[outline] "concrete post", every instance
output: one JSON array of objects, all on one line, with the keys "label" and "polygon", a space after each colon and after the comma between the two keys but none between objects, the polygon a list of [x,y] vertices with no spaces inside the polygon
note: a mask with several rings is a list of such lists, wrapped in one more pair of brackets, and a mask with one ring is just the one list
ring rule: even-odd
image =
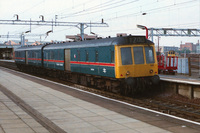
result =
[{"label": "concrete post", "polygon": [[189,98],[192,99],[194,98],[194,94],[193,87],[191,84],[189,87]]},{"label": "concrete post", "polygon": [[25,38],[24,34],[21,34],[21,46],[24,46],[25,44]]},{"label": "concrete post", "polygon": [[153,43],[153,28],[151,28],[151,39]]},{"label": "concrete post", "polygon": [[82,23],[80,23],[80,29],[81,39],[84,40],[84,24]]},{"label": "concrete post", "polygon": [[191,76],[191,59],[192,58],[188,57],[188,66],[189,72],[189,76]]},{"label": "concrete post", "polygon": [[25,36],[24,35],[22,36],[23,40],[22,38],[23,42],[22,44],[24,47],[25,43]]},{"label": "concrete post", "polygon": [[175,94],[178,94],[178,86],[179,86],[176,82],[174,85],[174,90]]}]

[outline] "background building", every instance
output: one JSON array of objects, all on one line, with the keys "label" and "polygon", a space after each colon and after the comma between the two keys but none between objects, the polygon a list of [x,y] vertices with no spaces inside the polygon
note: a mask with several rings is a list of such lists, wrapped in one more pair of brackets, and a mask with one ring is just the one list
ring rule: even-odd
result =
[{"label": "background building", "polygon": [[198,45],[196,51],[197,49],[196,53],[200,54],[200,45]]},{"label": "background building", "polygon": [[196,44],[190,43],[180,44],[180,49],[181,51],[184,50],[188,49],[189,50],[193,53],[196,53],[197,52],[197,48],[200,44],[199,43],[199,39],[198,42]]},{"label": "background building", "polygon": [[[76,34],[78,35],[66,35],[66,39],[70,39],[74,41],[78,41],[82,39],[81,38],[80,34]],[[93,35],[90,35],[84,34],[84,40],[92,40],[97,39],[97,36]]]},{"label": "background building", "polygon": [[195,44],[191,43],[187,43],[183,44],[180,44],[180,50],[189,49],[187,50],[194,51],[196,47]]},{"label": "background building", "polygon": [[[179,47],[171,46],[159,46],[159,52],[164,53],[165,53],[171,50],[178,51],[179,49]],[[156,48],[156,53],[158,50],[158,46],[154,47]]]}]

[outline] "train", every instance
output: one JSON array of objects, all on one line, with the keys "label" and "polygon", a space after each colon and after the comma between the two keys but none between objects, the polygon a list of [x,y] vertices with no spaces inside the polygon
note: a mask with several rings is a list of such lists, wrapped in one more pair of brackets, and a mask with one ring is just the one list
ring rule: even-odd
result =
[{"label": "train", "polygon": [[159,52],[157,52],[158,69],[159,75],[160,73],[167,74],[173,74],[173,75],[177,72],[178,64],[178,56],[176,56],[176,52],[174,50],[170,50],[167,52],[164,53],[166,54],[162,54]]},{"label": "train", "polygon": [[177,53],[173,50],[171,50],[167,52],[167,56],[174,56],[175,58],[176,54],[174,53]]},{"label": "train", "polygon": [[15,49],[15,62],[17,66],[20,70],[35,73],[42,74],[62,79],[68,81],[86,86],[90,86],[112,92],[117,93],[124,95],[131,95],[138,91],[143,90],[147,87],[159,84],[160,79],[158,75],[158,66],[155,49],[154,43],[149,40],[144,36],[133,36],[131,35],[129,36],[111,37],[100,39],[75,42],[51,43],[41,45],[33,46],[25,46]]}]

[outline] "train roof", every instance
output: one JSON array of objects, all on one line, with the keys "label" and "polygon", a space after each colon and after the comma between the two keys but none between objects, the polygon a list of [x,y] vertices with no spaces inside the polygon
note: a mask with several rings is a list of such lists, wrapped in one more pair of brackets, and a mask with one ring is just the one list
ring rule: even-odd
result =
[{"label": "train roof", "polygon": [[33,50],[41,50],[44,46],[44,49],[61,49],[74,48],[91,47],[107,46],[118,45],[138,44],[150,44],[154,43],[149,40],[147,40],[145,36],[127,36],[125,37],[118,37],[108,38],[92,40],[87,40],[78,42],[74,42],[56,43],[46,44],[34,46],[24,46],[16,49],[15,51]]},{"label": "train roof", "polygon": [[67,48],[65,49],[70,48],[74,48],[91,47],[108,46],[116,45],[120,45],[135,44],[148,43],[149,44],[154,43],[152,42],[148,40],[147,40],[145,36],[128,36],[126,37],[118,37],[110,38],[100,39],[92,40],[88,40],[77,42],[68,42],[56,44],[51,44],[44,47],[44,49],[56,49]]},{"label": "train roof", "polygon": [[44,45],[28,45],[17,48],[15,51],[19,51],[30,50],[42,50],[40,49],[46,45],[47,44],[42,44]]}]

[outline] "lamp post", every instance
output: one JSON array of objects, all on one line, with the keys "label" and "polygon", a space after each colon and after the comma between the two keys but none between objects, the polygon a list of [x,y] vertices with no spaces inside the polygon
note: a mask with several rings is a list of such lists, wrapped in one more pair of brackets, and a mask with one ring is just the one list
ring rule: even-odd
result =
[{"label": "lamp post", "polygon": [[141,25],[137,25],[137,27],[143,30],[146,30],[146,39],[148,39],[148,28],[145,26]]}]

